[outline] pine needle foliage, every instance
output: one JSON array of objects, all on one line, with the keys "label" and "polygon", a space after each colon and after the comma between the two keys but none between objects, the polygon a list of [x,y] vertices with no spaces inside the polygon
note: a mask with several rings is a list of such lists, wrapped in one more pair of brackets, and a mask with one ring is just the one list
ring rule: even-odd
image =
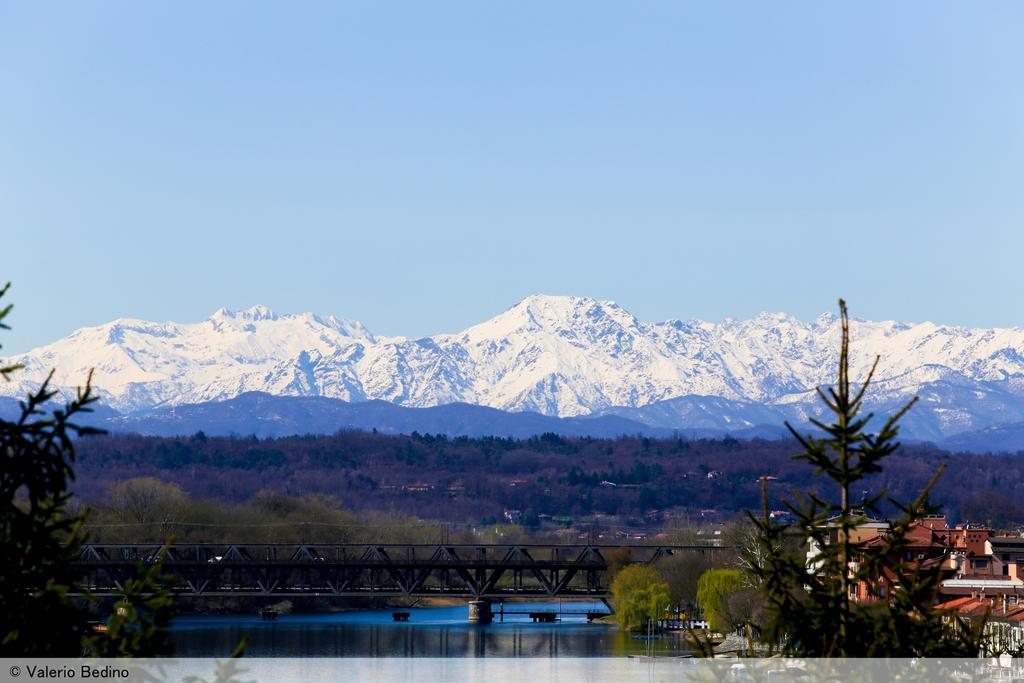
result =
[{"label": "pine needle foliage", "polygon": [[[0,362],[0,379],[9,380],[11,374],[23,367],[18,364],[4,365]],[[11,303],[4,306],[0,307],[0,330],[9,330],[10,328],[3,321],[14,307]],[[6,283],[0,290],[0,299],[4,296],[10,287],[10,283]]]},{"label": "pine needle foliage", "polygon": [[[20,415],[13,421],[0,420],[0,558],[0,620],[4,626],[0,638],[0,655],[77,656],[81,654],[81,642],[88,634],[88,612],[69,595],[82,592],[70,567],[80,548],[83,517],[68,511],[74,458],[73,437],[95,433],[94,429],[77,425],[74,421],[80,414],[90,412],[90,404],[96,400],[89,381],[64,408],[46,414],[42,407],[56,395],[48,378],[21,403]],[[6,381],[20,366],[7,364],[0,372]],[[0,310],[0,325],[11,309],[9,305]],[[7,291],[8,285],[0,291],[0,296]]]},{"label": "pine needle foliage", "polygon": [[[72,400],[49,413],[47,406],[59,393],[50,386],[53,373],[20,403],[20,414],[12,421],[0,419],[0,616],[0,656],[78,657],[85,653],[110,656],[151,656],[171,653],[165,632],[173,607],[161,570],[166,547],[150,565],[137,567],[137,575],[124,583],[122,610],[110,617],[107,632],[94,632],[88,607],[95,602],[82,585],[82,577],[72,569],[72,563],[80,557],[86,513],[72,511],[70,483],[74,480],[75,438],[102,432],[77,422],[98,399],[91,387],[91,372]],[[7,381],[21,366],[0,364],[0,381]],[[12,306],[0,307],[0,329],[10,329],[3,323]],[[9,285],[0,288],[0,298],[7,292]]]},{"label": "pine needle foliage", "polygon": [[[784,526],[769,520],[765,479],[762,515],[750,515],[757,528],[755,550],[760,557],[747,565],[764,592],[764,618],[760,636],[769,646],[790,655],[820,657],[975,657],[981,645],[981,625],[973,625],[935,609],[941,581],[940,568],[904,561],[912,542],[908,535],[914,525],[937,509],[929,501],[929,493],[942,468],[914,501],[904,504],[881,493],[852,507],[849,493],[865,478],[882,470],[884,459],[899,449],[898,422],[916,402],[916,397],[886,420],[876,434],[867,430],[873,416],[863,411],[864,399],[879,362],[877,356],[865,380],[856,388],[849,378],[850,350],[849,318],[845,302],[840,299],[841,339],[836,386],[816,390],[832,421],[810,419],[821,435],[802,434],[786,423],[804,451],[794,457],[809,464],[834,487],[836,504],[813,493],[798,494],[786,504],[796,522]],[[850,534],[870,515],[880,516],[883,499],[900,512],[880,545],[867,552]],[[870,584],[879,576],[887,577],[892,589],[870,601],[856,601],[850,589],[863,581]],[[813,559],[791,549],[794,537],[819,551]]]},{"label": "pine needle foliage", "polygon": [[163,546],[150,563],[138,562],[135,568],[136,576],[125,581],[120,600],[116,603],[114,612],[107,620],[107,631],[95,634],[85,642],[85,649],[89,655],[97,657],[156,657],[167,656],[173,653],[173,648],[168,639],[167,628],[175,613],[173,598],[167,586],[173,585],[173,577],[164,574],[162,566],[170,544]]}]

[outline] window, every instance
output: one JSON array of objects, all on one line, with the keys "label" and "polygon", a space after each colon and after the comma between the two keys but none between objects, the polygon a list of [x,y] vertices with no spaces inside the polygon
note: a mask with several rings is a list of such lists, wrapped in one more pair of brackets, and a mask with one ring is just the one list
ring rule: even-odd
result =
[{"label": "window", "polygon": [[1009,565],[1005,563],[1002,567],[1002,574],[1006,576],[1010,575],[1009,574]]}]

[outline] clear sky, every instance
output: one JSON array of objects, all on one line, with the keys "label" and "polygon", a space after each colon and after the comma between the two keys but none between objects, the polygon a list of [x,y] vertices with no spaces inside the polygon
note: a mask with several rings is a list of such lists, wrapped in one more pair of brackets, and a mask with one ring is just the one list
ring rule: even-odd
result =
[{"label": "clear sky", "polygon": [[811,319],[845,295],[856,317],[1024,327],[1024,39],[1024,3],[1016,2],[477,2],[27,2],[0,0],[0,280],[13,280],[14,330],[0,336],[7,354],[119,316],[196,322],[222,306],[239,308],[262,302],[282,312],[312,311],[360,319],[378,334],[422,335],[457,330],[490,317],[532,293],[570,293],[613,299],[643,319],[744,317],[774,309]]}]

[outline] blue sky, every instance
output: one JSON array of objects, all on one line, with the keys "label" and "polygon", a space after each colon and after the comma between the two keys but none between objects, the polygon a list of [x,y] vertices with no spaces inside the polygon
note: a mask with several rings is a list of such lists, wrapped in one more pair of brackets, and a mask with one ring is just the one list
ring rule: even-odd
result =
[{"label": "blue sky", "polygon": [[12,280],[13,330],[0,337],[8,354],[50,341],[78,327],[119,317],[195,321],[218,309],[263,303],[284,312],[310,310],[360,319],[378,333],[416,335],[456,330],[490,317],[530,293],[572,293],[614,299],[643,319],[746,317],[762,310],[782,310],[811,319],[845,295],[857,316],[992,326],[1024,325],[1019,299],[1024,245],[1024,50],[1024,3],[616,2],[317,3],[313,2],[36,3],[0,1],[0,279]]}]

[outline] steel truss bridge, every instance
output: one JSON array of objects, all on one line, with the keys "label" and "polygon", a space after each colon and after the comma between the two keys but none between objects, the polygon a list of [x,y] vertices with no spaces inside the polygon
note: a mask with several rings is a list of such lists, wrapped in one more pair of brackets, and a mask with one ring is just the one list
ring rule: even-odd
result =
[{"label": "steel truss bridge", "polygon": [[[606,573],[613,553],[629,552],[628,562],[650,563],[678,553],[713,553],[732,549],[723,547],[656,545],[554,545],[366,544],[322,545],[270,544],[176,544],[168,550],[163,566],[174,590],[185,596],[259,596],[464,597],[472,600],[520,597],[607,597]],[[162,547],[158,544],[92,544],[83,546],[75,566],[84,576],[83,587],[95,595],[117,594],[140,569],[155,562]]]}]

